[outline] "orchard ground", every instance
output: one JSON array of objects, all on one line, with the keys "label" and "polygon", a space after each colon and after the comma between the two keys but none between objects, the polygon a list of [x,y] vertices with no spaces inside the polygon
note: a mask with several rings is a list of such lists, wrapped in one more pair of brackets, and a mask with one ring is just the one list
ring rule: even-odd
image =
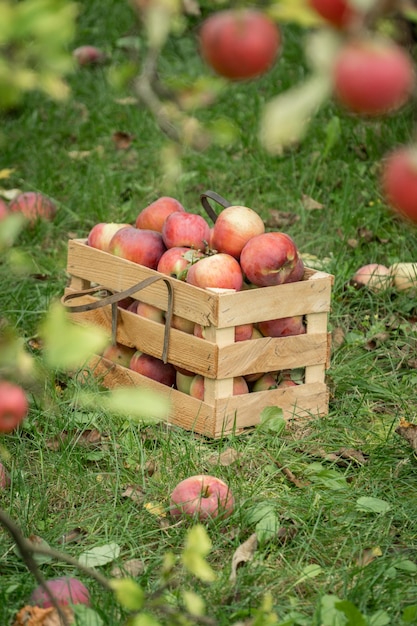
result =
[{"label": "orchard ground", "polygon": [[[29,97],[21,108],[3,116],[0,169],[14,169],[2,187],[41,191],[56,201],[59,210],[53,222],[41,222],[21,233],[17,248],[33,257],[31,272],[14,275],[7,263],[0,264],[0,312],[16,327],[38,359],[42,358],[34,337],[51,301],[61,296],[66,283],[66,250],[69,237],[86,237],[93,224],[101,221],[134,223],[139,210],[168,191],[190,211],[200,212],[199,193],[212,188],[230,201],[256,209],[269,227],[289,233],[312,265],[335,275],[329,328],[334,338],[328,380],[331,396],[329,416],[280,434],[255,429],[251,434],[207,441],[164,425],[142,427],[99,411],[77,409],[78,382],[66,376],[51,376],[41,396],[31,396],[31,413],[19,431],[1,438],[10,455],[11,488],[0,493],[0,506],[12,515],[26,536],[34,534],[74,556],[94,547],[115,542],[122,549],[117,563],[136,557],[143,563],[137,579],[149,594],[158,587],[160,568],[166,551],[181,552],[188,524],[173,524],[166,515],[171,490],[185,477],[208,472],[228,482],[237,504],[231,517],[207,528],[213,544],[208,560],[219,576],[211,585],[200,583],[180,569],[169,587],[169,602],[176,603],[180,589],[195,589],[205,598],[208,614],[222,626],[247,619],[270,592],[279,621],[296,625],[329,624],[319,611],[329,594],[350,602],[375,625],[417,623],[414,609],[403,610],[416,604],[417,572],[415,519],[417,515],[416,462],[412,447],[395,432],[401,418],[416,420],[417,344],[417,302],[405,292],[357,290],[348,284],[357,268],[369,263],[389,264],[417,260],[417,229],[395,217],[382,202],[378,182],[380,160],[387,151],[410,140],[416,131],[412,104],[391,118],[366,121],[351,117],[330,102],[312,122],[304,142],[278,157],[269,156],[260,146],[256,135],[261,108],[268,99],[302,80],[307,72],[301,47],[303,31],[286,25],[282,57],[273,69],[257,81],[227,85],[216,104],[199,113],[206,121],[226,115],[238,130],[234,145],[184,152],[183,173],[169,191],[162,185],[160,156],[165,140],[145,108],[132,102],[130,91],[116,92],[107,81],[109,65],[78,69],[69,79],[73,97],[60,106],[36,94]],[[126,58],[125,37],[137,36],[136,21],[126,2],[82,2],[76,45],[92,44],[106,51],[114,68]],[[13,550],[8,534],[0,531],[0,624],[9,624],[36,584]],[[195,52],[196,19],[185,35],[171,38],[160,61],[162,77],[184,74],[195,78],[208,71]],[[82,575],[104,624],[119,624],[119,607],[110,594]],[[257,529],[261,540],[252,562],[241,565],[235,581],[229,580],[233,552]],[[40,567],[47,577],[75,574],[74,568],[50,561]],[[75,542],[61,544],[59,539],[77,529]],[[284,544],[275,531],[285,527],[288,539]],[[263,510],[269,512],[263,527],[258,512]],[[270,540],[265,540],[266,525],[273,529]],[[100,568],[108,576],[113,563]],[[116,140],[129,138],[123,149]],[[342,460],[336,452],[349,449]]]}]

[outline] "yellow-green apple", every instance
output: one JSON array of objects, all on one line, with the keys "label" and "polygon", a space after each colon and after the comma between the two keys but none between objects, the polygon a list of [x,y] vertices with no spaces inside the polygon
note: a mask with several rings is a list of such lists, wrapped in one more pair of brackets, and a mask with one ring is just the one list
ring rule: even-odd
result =
[{"label": "yellow-green apple", "polygon": [[127,223],[96,223],[91,229],[87,237],[87,245],[103,251],[108,251],[110,241],[115,233],[122,228],[128,227],[132,226]]},{"label": "yellow-green apple", "polygon": [[72,53],[73,57],[79,66],[86,66],[102,64],[106,61],[106,56],[104,52],[98,48],[94,46],[90,45],[83,45],[74,49]]},{"label": "yellow-green apple", "polygon": [[156,322],[164,323],[165,319],[165,314],[163,310],[158,307],[142,301],[137,301],[136,313],[141,316]]},{"label": "yellow-green apple", "polygon": [[0,433],[8,433],[12,431],[24,420],[27,415],[29,406],[25,392],[21,386],[12,382],[3,380],[4,381],[0,381]]},{"label": "yellow-green apple", "polygon": [[42,219],[52,221],[57,212],[57,208],[54,202],[50,198],[39,192],[24,192],[17,195],[9,204],[9,208],[10,212],[17,212],[22,214],[29,222],[32,226],[38,219]]},{"label": "yellow-green apple", "polygon": [[167,248],[180,247],[184,247],[193,248],[197,250],[205,250],[208,245],[210,234],[210,227],[207,221],[201,215],[185,212],[172,212],[166,219],[162,228],[162,237]]},{"label": "yellow-green apple", "polygon": [[[189,392],[191,396],[203,401],[204,399],[204,376],[197,374],[191,383]],[[233,378],[233,395],[239,395],[244,394],[249,392],[248,384],[243,376],[238,376]]]},{"label": "yellow-green apple", "polygon": [[244,274],[249,282],[257,286],[271,286],[283,284],[287,280],[298,263],[299,255],[296,244],[290,236],[281,232],[267,232],[251,238],[245,245],[241,253],[240,260],[240,264]]},{"label": "yellow-green apple", "polygon": [[130,369],[165,385],[172,387],[175,385],[176,373],[174,366],[169,363],[164,363],[162,360],[137,350],[132,357],[130,363]]},{"label": "yellow-green apple", "polygon": [[397,291],[409,291],[411,296],[415,297],[417,286],[417,263],[409,262],[399,262],[390,266],[390,273],[392,277],[393,283]]},{"label": "yellow-green apple", "polygon": [[164,222],[169,215],[174,212],[185,212],[185,209],[181,203],[173,197],[164,196],[159,198],[140,211],[136,219],[135,226],[139,228],[161,232]]},{"label": "yellow-green apple", "polygon": [[194,322],[176,314],[173,314],[171,320],[171,327],[186,333],[189,334],[194,334],[194,329],[195,324]]},{"label": "yellow-green apple", "polygon": [[281,45],[281,34],[279,28],[263,11],[250,8],[242,8],[240,9],[231,9],[215,12],[204,21],[199,33],[201,54],[206,63],[214,69],[216,73],[231,80],[242,80],[254,78],[268,71],[277,58]]},{"label": "yellow-green apple", "polygon": [[410,56],[403,47],[391,40],[367,36],[356,39],[349,39],[342,47],[335,59],[332,73],[333,89],[336,100],[350,112],[367,116],[378,116],[394,112],[404,105],[410,98],[413,91],[415,82],[413,62]]},{"label": "yellow-green apple", "polygon": [[102,354],[103,358],[105,358],[115,363],[123,366],[128,368],[131,360],[136,350],[133,348],[123,345],[125,344],[115,343],[117,344],[112,344],[106,347]]},{"label": "yellow-green apple", "polygon": [[200,521],[206,521],[212,519],[223,519],[228,517],[232,514],[235,504],[234,498],[228,485],[222,480],[216,477],[208,475],[195,475],[187,478],[178,483],[172,492],[170,498],[170,512],[171,516],[177,519],[182,517],[191,518]]},{"label": "yellow-green apple", "polygon": [[371,290],[377,292],[389,288],[392,284],[392,277],[389,268],[384,265],[376,263],[372,263],[360,267],[354,274],[352,278],[352,283],[355,285],[362,285],[366,286]]},{"label": "yellow-green apple", "polygon": [[269,390],[277,388],[278,384],[277,382],[276,373],[270,372],[261,375],[254,383],[252,387],[252,391],[255,392]]},{"label": "yellow-green apple", "polygon": [[176,367],[176,388],[180,391],[190,396],[190,387],[192,382],[195,375],[194,373],[188,374],[184,373]]},{"label": "yellow-green apple", "polygon": [[[252,339],[253,329],[253,324],[251,323],[244,324],[235,326],[235,342],[244,341]],[[197,323],[194,326],[193,334],[200,338],[205,338],[206,333],[205,332],[205,327]]]},{"label": "yellow-green apple", "polygon": [[265,232],[265,226],[261,217],[253,209],[243,206],[235,205],[223,209],[218,216],[213,228],[211,240],[211,247],[217,251],[226,253],[231,255],[238,259],[244,246],[253,236],[261,234]]},{"label": "yellow-green apple", "polygon": [[8,216],[9,214],[9,210],[7,202],[1,198],[0,199],[0,220]]},{"label": "yellow-green apple", "polygon": [[345,0],[309,0],[309,5],[323,18],[331,25],[339,29],[344,29],[349,26],[360,17],[360,13],[355,9],[349,1]]},{"label": "yellow-green apple", "polygon": [[241,267],[238,261],[230,255],[223,253],[217,253],[210,256],[204,257],[189,267],[185,282],[198,287],[207,288],[232,289],[238,291],[242,289],[243,283],[243,276]]},{"label": "yellow-green apple", "polygon": [[170,248],[164,252],[159,261],[157,268],[158,271],[169,276],[185,281],[187,271],[189,266],[204,255],[201,251],[186,247],[180,246]]},{"label": "yellow-green apple", "polygon": [[415,145],[403,145],[391,151],[382,161],[381,176],[381,184],[382,192],[386,201],[389,206],[403,217],[415,223],[417,222],[417,149]]},{"label": "yellow-green apple", "polygon": [[0,491],[5,489],[9,487],[11,483],[11,481],[9,473],[3,464],[0,461]]},{"label": "yellow-green apple", "polygon": [[[61,606],[82,604],[90,607],[90,594],[87,588],[81,581],[76,578],[70,577],[60,577],[52,579],[46,580],[46,585],[58,604]],[[30,599],[30,603],[43,608],[48,608],[52,607],[51,601],[43,586],[38,586],[32,593]]]},{"label": "yellow-green apple", "polygon": [[306,333],[306,329],[303,316],[301,315],[297,315],[295,316],[282,318],[258,322],[258,328],[264,336],[277,337],[281,337],[297,335]]},{"label": "yellow-green apple", "polygon": [[160,232],[150,230],[144,230],[129,226],[118,230],[113,236],[109,244],[108,251],[114,255],[156,270],[160,258],[166,249]]}]

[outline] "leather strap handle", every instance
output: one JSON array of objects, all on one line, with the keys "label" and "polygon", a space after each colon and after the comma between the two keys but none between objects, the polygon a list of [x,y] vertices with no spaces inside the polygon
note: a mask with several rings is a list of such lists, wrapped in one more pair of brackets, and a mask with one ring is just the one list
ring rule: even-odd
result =
[{"label": "leather strap handle", "polygon": [[221,206],[222,208],[226,208],[233,205],[231,203],[220,195],[213,191],[208,190],[200,194],[200,200],[203,207],[206,211],[208,215],[212,220],[215,223],[217,219],[217,214],[214,208],[213,208],[208,200],[212,200]]},{"label": "leather strap handle", "polygon": [[[169,335],[173,311],[173,288],[169,279],[161,276],[151,276],[121,292],[115,292],[109,289],[98,286],[64,295],[61,299],[61,303],[71,312],[85,312],[101,308],[105,306],[111,305],[112,315],[112,343],[116,344],[116,339],[118,316],[118,310],[117,303],[121,300],[132,295],[138,291],[145,288],[161,279],[166,285],[168,293],[168,305],[165,320],[164,339],[162,357],[163,362],[167,363],[169,343]],[[94,302],[80,305],[69,304],[69,301],[88,295],[92,295],[104,291],[110,294],[103,298]]]}]

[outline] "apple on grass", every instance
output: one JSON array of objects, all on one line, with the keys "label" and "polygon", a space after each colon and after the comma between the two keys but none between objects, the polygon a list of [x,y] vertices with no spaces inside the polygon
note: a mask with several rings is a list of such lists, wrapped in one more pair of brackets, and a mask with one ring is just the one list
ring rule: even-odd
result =
[{"label": "apple on grass", "polygon": [[389,268],[384,265],[375,263],[371,263],[360,267],[354,274],[351,280],[352,284],[356,286],[365,286],[375,292],[384,290],[392,286],[392,277]]},{"label": "apple on grass", "polygon": [[9,211],[13,213],[14,212],[21,213],[29,222],[32,226],[38,219],[43,219],[49,221],[53,220],[57,212],[57,207],[51,199],[39,192],[24,192],[17,195],[9,204]]},{"label": "apple on grass", "polygon": [[303,315],[297,315],[295,316],[282,318],[258,322],[258,328],[263,336],[276,337],[281,337],[292,336],[301,334],[305,334],[306,330]]},{"label": "apple on grass", "polygon": [[165,363],[160,359],[151,355],[144,353],[140,351],[136,351],[131,359],[129,367],[134,371],[169,387],[174,387],[176,380],[176,371],[173,365],[169,363]]},{"label": "apple on grass", "polygon": [[114,234],[122,228],[129,227],[132,225],[125,223],[97,223],[90,229],[87,239],[87,245],[94,248],[107,252],[109,248],[109,244]]},{"label": "apple on grass", "polygon": [[287,281],[297,266],[299,267],[299,254],[296,244],[290,236],[284,233],[275,231],[265,233],[255,236],[248,241],[243,248],[240,258],[240,264],[243,272],[249,282],[259,287],[279,285]]},{"label": "apple on grass", "polygon": [[[70,577],[60,577],[51,579],[45,581],[49,590],[55,599],[58,605],[62,606],[82,604],[90,607],[90,595],[88,589],[81,581],[76,578]],[[49,597],[43,587],[39,586],[32,592],[30,599],[30,603],[43,608],[49,608],[53,606]]]},{"label": "apple on grass", "polygon": [[90,45],[83,45],[74,49],[72,53],[73,57],[79,66],[85,66],[98,65],[104,63],[106,60],[106,56],[104,52],[98,48],[94,46]]},{"label": "apple on grass", "polygon": [[185,208],[179,201],[172,197],[168,196],[162,196],[141,210],[136,219],[135,224],[137,228],[162,232],[163,225],[167,217],[174,212],[185,212]]},{"label": "apple on grass", "polygon": [[120,257],[156,270],[160,258],[166,249],[160,233],[152,230],[144,230],[129,226],[118,230],[113,236],[110,241],[108,251],[114,255]]},{"label": "apple on grass", "polygon": [[199,35],[199,42],[201,55],[208,65],[214,69],[216,73],[231,80],[243,80],[253,78],[263,74],[271,68],[277,58],[281,45],[281,34],[279,29],[273,21],[262,11],[248,8],[218,11],[214,13],[203,22]]},{"label": "apple on grass", "polygon": [[165,244],[166,248],[181,247],[186,247],[203,251],[207,248],[210,236],[210,226],[202,216],[197,214],[177,211],[170,214],[166,219],[162,228],[162,237]]},{"label": "apple on grass", "polygon": [[253,209],[244,206],[237,205],[224,208],[218,216],[213,228],[210,240],[210,245],[215,251],[226,253],[238,259],[244,246],[253,236],[261,234],[265,232],[265,226],[263,220]]},{"label": "apple on grass", "polygon": [[7,433],[11,432],[24,420],[27,415],[29,407],[27,398],[24,390],[20,385],[4,380],[0,382],[0,433]]},{"label": "apple on grass", "polygon": [[217,253],[210,256],[205,257],[199,260],[188,269],[186,278],[186,282],[197,287],[204,288],[232,289],[238,291],[242,289],[243,283],[243,276],[241,267],[238,261],[230,255],[223,253]]},{"label": "apple on grass", "polygon": [[235,504],[234,498],[228,485],[222,480],[216,477],[208,475],[195,475],[187,478],[178,483],[172,492],[170,498],[170,513],[172,517],[176,519],[187,518],[202,522],[215,519],[223,519],[228,517],[232,514]]}]

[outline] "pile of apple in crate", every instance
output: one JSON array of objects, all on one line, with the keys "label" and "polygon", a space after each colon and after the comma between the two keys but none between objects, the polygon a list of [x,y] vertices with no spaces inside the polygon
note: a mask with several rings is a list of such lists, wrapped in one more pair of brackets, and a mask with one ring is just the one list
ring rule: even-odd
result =
[{"label": "pile of apple in crate", "polygon": [[[90,370],[107,388],[134,385],[168,395],[170,408],[166,420],[183,428],[211,437],[244,430],[259,423],[263,409],[280,406],[286,419],[315,417],[328,413],[328,390],[325,383],[325,373],[329,365],[328,315],[330,307],[332,276],[304,266],[297,244],[289,235],[278,231],[266,232],[264,222],[256,211],[244,206],[232,205],[213,192],[208,191],[200,196],[208,217],[187,210],[173,197],[161,197],[140,211],[134,224],[97,223],[88,234],[87,240],[69,240],[67,269],[70,279],[64,298],[72,305],[71,318],[78,323],[92,323],[108,330],[112,342],[102,355],[96,355],[89,363]],[[221,210],[213,210],[212,200],[219,205]]]}]

